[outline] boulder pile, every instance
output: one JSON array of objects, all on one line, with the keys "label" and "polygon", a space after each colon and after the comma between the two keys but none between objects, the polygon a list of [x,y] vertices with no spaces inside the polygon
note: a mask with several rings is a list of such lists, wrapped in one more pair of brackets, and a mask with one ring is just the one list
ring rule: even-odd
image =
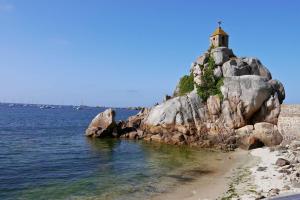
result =
[{"label": "boulder pile", "polygon": [[[118,123],[114,122],[113,111],[110,110],[96,116],[87,130],[85,135],[96,137],[119,137],[135,139],[142,139],[173,144],[187,144],[192,146],[209,147],[215,147],[224,149],[233,149],[239,146],[244,148],[249,149],[261,146],[271,146],[281,144],[282,138],[277,128],[277,123],[281,105],[285,97],[285,93],[283,85],[277,80],[272,79],[272,76],[268,69],[261,63],[259,59],[250,57],[236,57],[231,49],[224,47],[217,47],[209,50],[195,60],[192,64],[190,72],[194,82],[194,90],[190,91],[183,95],[179,93],[180,85],[177,85],[172,97],[165,98],[163,102],[150,108],[142,109],[137,115],[130,117],[127,121]],[[207,80],[218,80],[218,84],[212,86],[207,84]],[[208,70],[212,70],[213,74],[208,77]],[[205,91],[206,97],[202,95],[204,87]]]}]

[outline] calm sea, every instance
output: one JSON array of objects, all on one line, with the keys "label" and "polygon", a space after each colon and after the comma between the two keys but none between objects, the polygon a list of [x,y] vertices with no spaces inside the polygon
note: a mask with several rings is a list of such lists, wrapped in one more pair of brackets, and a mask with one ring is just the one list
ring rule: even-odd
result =
[{"label": "calm sea", "polygon": [[[198,150],[186,147],[179,147],[161,144],[137,141],[110,139],[92,139],[84,137],[84,131],[94,116],[104,110],[100,108],[85,108],[81,110],[77,110],[71,107],[64,106],[53,109],[41,109],[36,106],[15,106],[11,107],[6,104],[0,104],[0,199],[91,199],[147,199],[165,192],[170,192],[180,185],[193,180],[204,173],[209,173],[211,169],[210,160],[217,158],[219,153]],[[122,109],[117,109],[117,119],[126,119],[129,115],[134,115],[137,111]]]}]

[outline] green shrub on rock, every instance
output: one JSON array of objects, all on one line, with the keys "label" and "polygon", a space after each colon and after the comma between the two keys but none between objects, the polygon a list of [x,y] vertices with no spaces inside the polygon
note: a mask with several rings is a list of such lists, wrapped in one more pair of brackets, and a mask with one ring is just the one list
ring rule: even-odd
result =
[{"label": "green shrub on rock", "polygon": [[201,76],[202,82],[202,84],[197,86],[197,92],[200,97],[205,101],[210,97],[208,96],[217,95],[220,97],[221,100],[223,97],[220,88],[223,84],[223,78],[218,78],[214,76],[214,70],[216,66],[214,61],[212,57],[209,57],[208,62],[208,66],[203,69],[203,75]]},{"label": "green shrub on rock", "polygon": [[186,75],[181,78],[179,84],[179,94],[180,96],[185,95],[185,94],[194,90],[194,77],[192,73],[190,75]]}]

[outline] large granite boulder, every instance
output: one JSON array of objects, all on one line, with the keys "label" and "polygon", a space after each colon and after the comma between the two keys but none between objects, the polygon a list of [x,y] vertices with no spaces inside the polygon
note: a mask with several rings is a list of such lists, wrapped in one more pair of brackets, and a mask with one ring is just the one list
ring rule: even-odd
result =
[{"label": "large granite boulder", "polygon": [[268,146],[272,146],[279,145],[283,139],[282,135],[279,132],[276,125],[269,123],[265,122],[262,122],[254,124],[254,128],[253,137],[255,137],[257,138],[264,143],[264,145]]},{"label": "large granite boulder", "polygon": [[219,47],[212,49],[210,53],[210,54],[214,60],[216,65],[221,65],[227,61],[232,57],[234,57],[234,55],[231,49],[230,49],[226,47]]},{"label": "large granite boulder", "polygon": [[273,146],[278,145],[282,142],[283,138],[281,134],[279,132],[276,125],[270,123],[262,122],[261,123],[257,123],[253,125],[248,125],[243,127],[236,130],[236,132],[238,139],[239,146],[244,149],[251,149],[264,146]]},{"label": "large granite boulder", "polygon": [[155,134],[158,130],[160,131],[170,129],[185,133],[192,130],[190,128],[197,129],[197,121],[202,118],[204,118],[205,112],[200,98],[195,91],[193,91],[187,95],[176,97],[171,99],[152,108],[147,116],[142,123],[146,126],[148,131]]},{"label": "large granite boulder", "polygon": [[117,125],[115,121],[115,111],[111,109],[108,109],[103,112],[99,113],[92,121],[86,130],[85,135],[91,137],[97,137],[101,138],[106,137],[113,137],[114,133],[114,129],[118,126]]},{"label": "large granite boulder", "polygon": [[272,78],[270,73],[267,68],[263,66],[259,60],[255,58],[249,58],[245,57],[243,58],[233,58],[226,62],[222,65],[223,76],[226,77],[236,76],[249,75],[257,75],[263,77],[265,77],[268,81]]},{"label": "large granite boulder", "polygon": [[251,70],[250,73],[250,75],[258,75],[267,78],[268,80],[272,79],[271,73],[269,71],[260,61],[259,59],[251,57],[242,57],[241,60],[249,65]]},{"label": "large granite boulder", "polygon": [[222,65],[223,76],[225,77],[238,76],[247,75],[251,75],[251,70],[249,65],[238,58],[234,58],[229,60]]},{"label": "large granite boulder", "polygon": [[264,102],[259,110],[254,116],[252,120],[254,123],[257,122],[267,122],[272,124],[277,125],[279,115],[281,110],[281,106],[279,101],[277,93],[274,93],[276,94],[270,96],[269,99]]},{"label": "large granite boulder", "polygon": [[268,82],[266,78],[260,76],[252,75],[243,75],[245,76],[240,76],[224,77],[224,84],[221,88],[221,90],[225,100],[228,100],[234,102],[239,101],[237,102],[242,102],[242,107],[241,111],[246,119],[250,119],[256,111],[258,111],[263,103],[270,97],[273,91],[271,86]]}]

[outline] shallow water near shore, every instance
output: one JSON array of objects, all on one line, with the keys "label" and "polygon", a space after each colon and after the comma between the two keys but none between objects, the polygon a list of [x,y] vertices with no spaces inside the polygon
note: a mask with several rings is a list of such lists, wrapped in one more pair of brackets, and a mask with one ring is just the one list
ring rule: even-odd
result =
[{"label": "shallow water near shore", "polygon": [[[52,109],[40,109],[35,106],[20,106],[10,107],[6,105],[0,105],[0,199],[149,199],[158,195],[170,192],[182,185],[195,181],[201,176],[212,175],[219,170],[225,158],[224,153],[185,147],[181,147],[163,144],[140,141],[109,139],[92,139],[84,137],[84,131],[93,117],[105,109],[101,108],[85,108],[81,110],[76,110],[71,107],[63,107]],[[125,119],[138,111],[124,109],[117,109],[117,119]]]}]

